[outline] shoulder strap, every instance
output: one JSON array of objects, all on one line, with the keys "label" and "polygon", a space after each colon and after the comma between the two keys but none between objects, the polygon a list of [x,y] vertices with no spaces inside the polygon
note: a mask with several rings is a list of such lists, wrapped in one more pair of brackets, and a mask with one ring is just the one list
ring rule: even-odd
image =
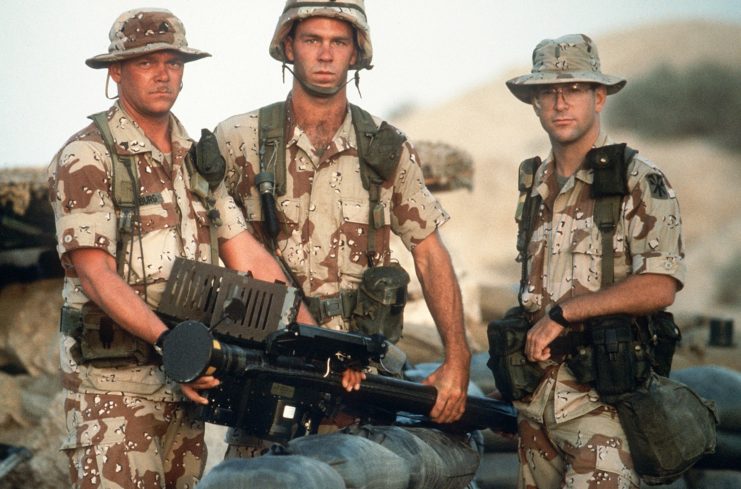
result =
[{"label": "shoulder strap", "polygon": [[258,129],[258,136],[260,167],[260,171],[273,173],[275,181],[275,192],[279,195],[284,195],[286,191],[286,152],[285,148],[286,112],[285,102],[281,101],[264,107],[259,110]]},{"label": "shoulder strap", "polygon": [[520,285],[518,293],[518,301],[522,307],[522,295],[525,289],[527,280],[527,250],[533,231],[536,213],[542,199],[539,195],[533,196],[532,191],[535,179],[535,175],[541,163],[541,158],[536,156],[521,162],[519,169],[518,184],[518,188],[520,195],[516,217],[518,225],[517,248],[518,253],[517,261],[521,263],[521,274]]},{"label": "shoulder strap", "polygon": [[384,121],[377,127],[370,113],[351,103],[350,108],[354,127],[355,127],[361,178],[364,187],[369,193],[369,222],[368,245],[366,253],[369,266],[373,267],[375,259],[375,237],[376,231],[385,225],[383,206],[380,202],[380,191],[382,183],[394,178],[401,154],[403,144],[406,140],[406,136],[393,126]]},{"label": "shoulder strap", "polygon": [[591,149],[586,157],[587,163],[593,171],[594,178],[591,190],[591,196],[596,199],[593,219],[601,234],[602,248],[601,285],[604,287],[614,282],[614,260],[613,239],[620,216],[621,204],[624,196],[628,195],[627,174],[628,165],[637,152],[623,143]]},{"label": "shoulder strap", "polygon": [[359,155],[361,176],[364,188],[369,191],[371,182],[376,176],[381,182],[391,180],[396,174],[403,143],[408,139],[403,133],[393,126],[384,121],[378,127],[369,113],[356,105],[350,103],[350,108],[355,129]]},{"label": "shoulder strap", "polygon": [[117,269],[119,275],[123,276],[124,256],[123,248],[124,236],[133,234],[134,216],[138,213],[138,185],[137,176],[133,166],[133,157],[126,155],[118,155],[108,123],[107,112],[104,111],[88,116],[95,124],[99,131],[108,150],[112,163],[111,169],[112,177],[113,200],[119,211],[116,253]]}]

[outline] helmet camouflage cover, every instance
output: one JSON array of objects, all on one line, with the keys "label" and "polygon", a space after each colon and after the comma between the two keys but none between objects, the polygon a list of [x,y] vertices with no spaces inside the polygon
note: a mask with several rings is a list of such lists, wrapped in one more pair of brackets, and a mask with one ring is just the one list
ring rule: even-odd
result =
[{"label": "helmet camouflage cover", "polygon": [[279,61],[288,62],[284,52],[283,42],[291,30],[295,22],[312,17],[325,17],[338,19],[348,22],[353,26],[356,33],[359,51],[356,63],[349,68],[358,70],[363,68],[372,69],[372,46],[370,38],[370,31],[365,12],[363,0],[347,0],[343,1],[325,0],[287,0],[284,10],[278,21],[269,49],[270,55]]}]

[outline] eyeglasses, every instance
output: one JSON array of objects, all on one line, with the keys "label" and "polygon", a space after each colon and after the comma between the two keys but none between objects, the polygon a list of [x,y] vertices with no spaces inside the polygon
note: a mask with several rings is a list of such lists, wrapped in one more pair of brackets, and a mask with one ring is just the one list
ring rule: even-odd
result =
[{"label": "eyeglasses", "polygon": [[571,104],[578,100],[582,99],[586,94],[593,90],[594,86],[587,83],[575,83],[563,85],[549,85],[535,90],[535,98],[538,104],[543,105],[548,104],[555,105],[560,95],[566,104]]}]

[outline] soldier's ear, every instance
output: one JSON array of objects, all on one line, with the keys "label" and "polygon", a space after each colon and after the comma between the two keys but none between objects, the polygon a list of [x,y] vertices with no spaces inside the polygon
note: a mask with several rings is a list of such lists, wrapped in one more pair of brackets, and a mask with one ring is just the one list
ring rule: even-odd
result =
[{"label": "soldier's ear", "polygon": [[599,85],[594,89],[595,95],[595,112],[599,113],[602,111],[605,105],[607,97],[607,88],[603,85]]},{"label": "soldier's ear", "polygon": [[111,63],[108,67],[108,74],[112,80],[116,83],[120,83],[121,77],[121,63],[117,62],[115,63]]},{"label": "soldier's ear", "polygon": [[283,48],[286,59],[288,62],[293,63],[294,61],[294,56],[292,43],[293,43],[293,36],[286,36],[283,41]]}]

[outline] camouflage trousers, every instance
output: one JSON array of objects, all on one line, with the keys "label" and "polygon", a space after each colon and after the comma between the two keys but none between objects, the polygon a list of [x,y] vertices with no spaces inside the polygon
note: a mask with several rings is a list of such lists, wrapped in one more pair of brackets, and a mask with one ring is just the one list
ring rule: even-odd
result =
[{"label": "camouflage trousers", "polygon": [[518,489],[593,489],[638,489],[640,482],[634,468],[627,440],[616,411],[612,406],[604,404],[589,413],[575,419],[557,424],[554,417],[553,393],[552,392],[544,412],[544,425],[520,416],[518,421],[519,439],[518,453],[520,462],[518,482]]},{"label": "camouflage trousers", "polygon": [[205,466],[207,451],[204,441],[204,424],[191,415],[189,406],[183,403],[158,402],[136,397],[111,394],[87,394],[68,392],[65,402],[67,437],[61,448],[68,456],[72,487],[82,489],[100,488],[123,489],[136,488],[159,489],[192,489],[199,480]]}]

